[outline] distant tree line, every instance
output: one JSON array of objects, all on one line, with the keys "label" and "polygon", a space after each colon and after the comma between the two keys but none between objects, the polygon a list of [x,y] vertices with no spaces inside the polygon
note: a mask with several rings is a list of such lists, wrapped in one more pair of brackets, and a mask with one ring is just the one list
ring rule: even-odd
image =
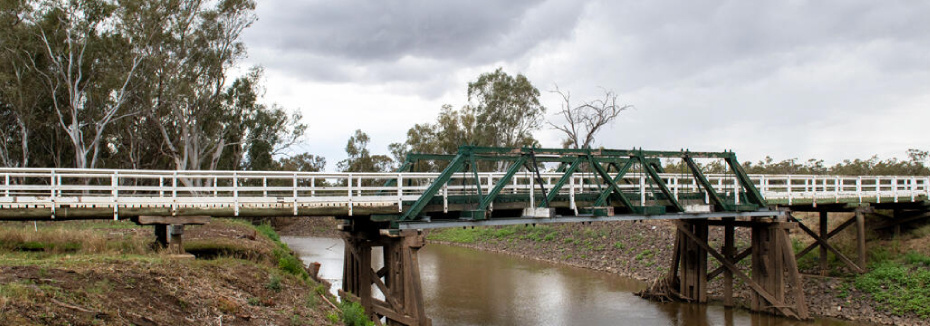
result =
[{"label": "distant tree line", "polygon": [[823,160],[811,159],[802,163],[795,159],[788,159],[777,163],[770,156],[754,164],[750,162],[743,162],[742,164],[747,173],[756,174],[797,174],[820,175],[850,175],[855,176],[878,175],[930,175],[930,168],[926,165],[929,152],[916,149],[908,149],[906,161],[895,158],[880,160],[878,156],[873,156],[868,159],[848,159],[833,165],[825,165]]}]

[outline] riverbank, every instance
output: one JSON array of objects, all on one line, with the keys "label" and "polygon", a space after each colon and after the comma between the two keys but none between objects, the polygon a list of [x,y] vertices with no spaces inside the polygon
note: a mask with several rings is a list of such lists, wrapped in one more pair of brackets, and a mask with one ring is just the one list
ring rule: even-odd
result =
[{"label": "riverbank", "polygon": [[126,221],[80,221],[33,223],[0,223],[0,325],[341,325],[345,314],[335,299],[327,293],[326,287],[311,279],[301,263],[269,227],[255,227],[244,221],[214,219],[208,225],[188,226],[184,236],[185,250],[196,255],[196,259],[179,257],[151,246],[154,237],[152,227],[142,227]]},{"label": "riverbank", "polygon": [[[675,229],[672,223],[667,221],[645,221],[641,222],[604,222],[585,224],[579,223],[527,226],[513,226],[489,228],[458,228],[431,230],[428,238],[430,242],[447,244],[504,253],[530,259],[546,261],[603,271],[649,282],[667,273],[671,259]],[[812,316],[823,318],[834,318],[888,325],[924,325],[930,323],[928,283],[930,285],[930,259],[925,251],[930,229],[919,229],[894,241],[873,240],[869,243],[871,272],[863,275],[849,274],[832,255],[828,261],[837,274],[825,277],[814,274],[818,265],[815,254],[810,254],[799,261],[803,276],[805,294]],[[317,218],[281,221],[277,228],[287,235],[336,237],[335,220]],[[709,295],[719,301],[722,294],[722,281],[718,279],[709,283]],[[748,306],[750,292],[737,282],[738,305]],[[724,238],[720,229],[713,227],[710,236],[711,241],[717,248]],[[737,229],[737,247],[747,247],[748,231]],[[795,240],[796,250],[803,248],[809,240],[800,237]],[[854,248],[843,243],[841,234],[837,245],[841,250]],[[717,266],[715,260],[709,259],[711,269]],[[741,265],[748,266],[748,258]]]},{"label": "riverbank", "polygon": [[[640,222],[601,222],[586,224],[578,223],[529,226],[513,226],[490,228],[447,229],[435,230],[428,237],[429,241],[511,254],[522,257],[559,263],[613,273],[648,282],[664,276],[668,271],[671,260],[676,227],[670,221],[644,221]],[[887,325],[925,325],[930,323],[927,293],[930,277],[925,260],[930,261],[925,254],[908,249],[918,248],[917,243],[927,243],[923,238],[899,239],[893,247],[879,240],[872,243],[871,272],[863,275],[846,274],[831,257],[831,268],[841,271],[838,275],[824,277],[805,274],[803,280],[805,296],[813,316],[843,319]],[[747,308],[750,298],[750,291],[736,282],[737,304]],[[714,300],[722,300],[722,281],[717,279],[709,283],[709,296]],[[801,260],[801,271],[813,272],[817,262],[810,255]],[[711,242],[718,248],[723,238],[722,230],[713,227],[710,234]],[[739,234],[747,230],[737,230],[737,247],[745,248],[748,234]],[[800,239],[794,242],[799,250],[804,244]],[[712,269],[719,265],[711,258],[709,264]],[[748,267],[748,259],[741,264]]]}]

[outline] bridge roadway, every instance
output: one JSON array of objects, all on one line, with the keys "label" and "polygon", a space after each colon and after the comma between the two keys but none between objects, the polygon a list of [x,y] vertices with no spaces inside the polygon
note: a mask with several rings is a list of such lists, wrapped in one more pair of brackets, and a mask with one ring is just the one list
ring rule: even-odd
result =
[{"label": "bridge roadway", "polygon": [[[166,216],[262,217],[285,216],[364,216],[380,214],[399,214],[420,198],[440,173],[342,173],[227,171],[183,171],[7,168],[0,171],[0,220],[90,219],[116,219],[143,215]],[[845,203],[850,205],[925,201],[930,195],[930,177],[895,176],[769,175],[748,175],[770,206],[812,205]],[[686,204],[684,213],[647,212],[595,217],[578,212],[594,200],[589,194],[599,193],[604,188],[591,173],[574,173],[548,206],[559,208],[559,215],[541,222],[602,220],[674,219],[720,217],[713,210],[708,192],[702,190],[698,181],[690,174],[663,173],[659,175],[676,200]],[[476,183],[490,190],[505,176],[504,172],[488,173],[455,173],[423,210],[424,214],[446,217],[475,205],[461,199],[476,195]],[[490,210],[506,211],[538,206],[544,200],[541,189],[551,189],[565,173],[548,172],[539,174],[516,173],[502,189],[498,198],[489,205]],[[634,205],[644,206],[661,196],[655,183],[644,173],[628,173],[616,184]],[[716,192],[739,206],[743,189],[733,174],[707,174],[706,178]],[[410,222],[400,228],[422,228],[455,226],[457,222],[446,219],[444,223]],[[526,219],[492,218],[467,224],[523,224]],[[727,214],[732,217],[773,216],[774,212],[764,209]],[[688,202],[685,193],[694,199]]]}]

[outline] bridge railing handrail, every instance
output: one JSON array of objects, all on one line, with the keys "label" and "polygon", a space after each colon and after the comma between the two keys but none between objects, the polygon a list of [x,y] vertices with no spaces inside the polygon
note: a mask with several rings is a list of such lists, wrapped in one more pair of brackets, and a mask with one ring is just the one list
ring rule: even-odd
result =
[{"label": "bridge railing handrail", "polygon": [[[172,204],[180,202],[197,202],[197,197],[213,203],[232,203],[238,209],[241,204],[253,202],[283,202],[296,204],[311,202],[345,202],[350,206],[359,201],[379,201],[396,203],[401,210],[404,201],[416,200],[440,174],[427,172],[347,173],[271,171],[201,171],[17,168],[0,168],[0,203],[29,205],[84,202],[107,203],[114,206],[160,200]],[[914,200],[920,196],[930,196],[930,176],[854,176],[832,175],[756,175],[748,175],[765,199],[787,201],[788,205],[803,199],[815,200],[824,198],[849,199],[860,202],[869,199],[880,202],[884,200],[898,201],[902,196]],[[477,183],[485,194],[504,177],[505,172],[482,172],[476,177],[471,173],[457,173],[438,195],[447,200],[449,196],[477,193]],[[643,173],[627,173],[618,185],[621,190],[640,197],[632,199],[641,203],[655,196],[657,184]],[[573,209],[575,194],[601,192],[605,188],[593,174],[580,172],[573,175],[559,193],[569,195]],[[676,198],[682,193],[701,193],[702,189],[691,175],[664,172],[660,177]],[[706,174],[714,189],[738,203],[745,192],[733,174]],[[535,174],[517,173],[503,189],[502,194],[523,194],[532,197],[540,195]],[[559,171],[539,174],[548,187],[564,175]]]}]

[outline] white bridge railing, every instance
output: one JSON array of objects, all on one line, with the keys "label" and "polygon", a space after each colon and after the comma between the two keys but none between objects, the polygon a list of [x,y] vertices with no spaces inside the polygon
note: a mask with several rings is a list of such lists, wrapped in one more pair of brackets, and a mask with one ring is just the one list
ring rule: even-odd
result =
[{"label": "white bridge railing", "polygon": [[[296,215],[298,207],[318,205],[347,205],[350,215],[353,207],[360,205],[397,205],[399,211],[403,211],[403,202],[417,200],[439,174],[435,173],[327,173],[305,172],[111,170],[97,169],[60,169],[0,168],[0,209],[19,208],[54,209],[58,207],[110,207],[116,215],[119,207],[233,207],[237,213],[241,207],[292,207]],[[930,177],[896,176],[753,175],[749,175],[756,187],[767,200],[790,204],[802,200],[848,202],[914,201],[923,196],[930,196]],[[621,190],[635,195],[634,201],[644,202],[660,188],[644,173],[628,173],[620,183]],[[570,196],[571,207],[575,207],[575,195],[600,191],[604,186],[590,173],[575,173],[559,192]],[[532,205],[538,200],[540,187],[532,173],[517,173],[500,194],[528,194]],[[437,193],[447,203],[450,195],[476,194],[475,177],[473,173],[456,173],[450,182]],[[680,194],[701,192],[697,182],[690,174],[660,174],[675,198]],[[706,176],[717,192],[734,197],[737,203],[743,190],[733,174],[711,174]],[[485,194],[501,180],[505,173],[478,173],[477,181]],[[542,173],[542,179],[547,190],[562,177],[562,173]],[[396,181],[386,186],[391,179]]]}]

